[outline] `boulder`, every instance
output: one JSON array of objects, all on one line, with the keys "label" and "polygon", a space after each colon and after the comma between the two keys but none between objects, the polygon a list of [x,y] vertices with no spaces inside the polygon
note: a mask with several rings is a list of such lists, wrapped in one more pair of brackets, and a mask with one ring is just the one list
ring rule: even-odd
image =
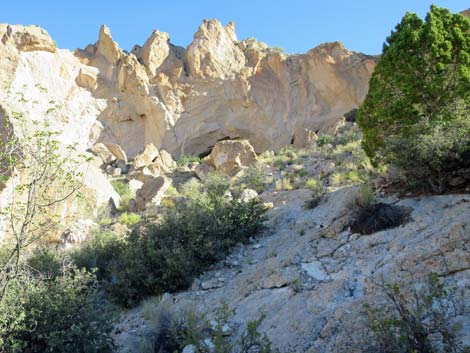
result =
[{"label": "boulder", "polygon": [[243,169],[256,163],[256,153],[248,140],[227,140],[223,141],[219,141],[213,148],[209,156],[209,162],[216,170],[231,176],[233,176]]},{"label": "boulder", "polygon": [[129,180],[135,179],[141,182],[145,183],[147,180],[155,178],[161,175],[161,171],[160,166],[154,163],[153,163],[148,166],[141,168],[137,170],[133,169],[129,172],[128,177]]},{"label": "boulder", "polygon": [[197,350],[196,346],[195,346],[191,344],[186,346],[185,346],[182,351],[181,353],[196,353],[197,351]]},{"label": "boulder", "polygon": [[177,167],[177,163],[173,160],[172,156],[166,151],[161,149],[154,163],[158,165],[162,171],[166,173],[170,173]]},{"label": "boulder", "polygon": [[128,182],[129,189],[133,195],[135,195],[139,189],[143,186],[144,183],[142,181],[135,179],[133,179]]},{"label": "boulder", "polygon": [[109,165],[115,162],[116,158],[108,149],[103,143],[96,143],[91,149],[92,153],[101,159],[102,161],[105,165]]},{"label": "boulder", "polygon": [[122,174],[122,170],[120,168],[112,166],[113,165],[107,165],[106,168],[106,173],[110,175],[110,176],[117,177],[121,175]]},{"label": "boulder", "polygon": [[194,171],[199,179],[202,180],[204,180],[210,173],[215,171],[215,168],[205,162],[202,162],[195,167]]},{"label": "boulder", "polygon": [[113,143],[105,143],[106,148],[114,155],[117,161],[123,161],[126,163],[128,162],[126,152],[122,149],[120,145]]},{"label": "boulder", "polygon": [[61,247],[68,249],[74,245],[79,244],[85,241],[91,232],[97,225],[93,220],[89,219],[79,219],[71,224],[65,232],[61,235],[60,239]]},{"label": "boulder", "polygon": [[151,143],[147,144],[143,152],[137,155],[134,159],[134,168],[137,169],[141,168],[146,167],[152,164],[153,161],[159,156],[159,152],[157,148]]},{"label": "boulder", "polygon": [[172,183],[171,179],[160,176],[159,177],[147,180],[137,192],[136,195],[136,208],[139,212],[145,210],[148,203],[152,203],[154,206],[158,206],[163,198],[166,191],[171,185]]},{"label": "boulder", "polygon": [[99,71],[97,68],[89,66],[83,66],[80,70],[78,76],[77,74],[76,82],[80,87],[88,89],[92,91],[93,92],[97,89],[98,85],[98,77]]}]

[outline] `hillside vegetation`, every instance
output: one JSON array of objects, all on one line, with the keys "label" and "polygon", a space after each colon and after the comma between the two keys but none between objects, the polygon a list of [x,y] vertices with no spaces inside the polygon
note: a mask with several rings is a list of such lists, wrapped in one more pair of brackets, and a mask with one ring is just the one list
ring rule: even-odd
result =
[{"label": "hillside vegetation", "polygon": [[[149,142],[129,155],[116,143],[96,143],[84,153],[79,143],[64,145],[64,134],[55,118],[62,108],[52,99],[45,113],[29,122],[29,114],[6,110],[0,155],[2,163],[2,198],[0,264],[0,353],[135,353],[315,353],[462,353],[470,351],[470,217],[470,19],[433,5],[424,20],[408,12],[388,37],[363,104],[323,130],[297,126],[290,143],[279,149],[279,140],[266,150],[266,134],[252,145],[247,138],[214,138],[209,132],[191,140],[191,147],[211,146],[200,155],[182,154],[176,162],[166,150]],[[91,62],[97,53],[118,64],[137,57],[121,52],[104,27],[92,54],[78,53]],[[221,27],[213,22],[203,24],[237,47],[229,53],[238,64],[249,49],[248,41],[236,42],[233,26]],[[224,66],[200,65],[187,73],[200,79],[234,74]],[[26,110],[40,103],[21,92],[15,98]],[[278,59],[296,61],[276,49],[264,48],[262,52]],[[196,38],[185,59],[196,65],[197,43]],[[174,69],[158,67],[152,84]],[[142,77],[133,63],[128,63],[126,74]],[[48,95],[47,88],[36,86],[35,95]],[[133,51],[149,62],[143,46]],[[90,173],[100,183],[96,189],[90,188]],[[154,31],[154,40],[169,39]]]}]

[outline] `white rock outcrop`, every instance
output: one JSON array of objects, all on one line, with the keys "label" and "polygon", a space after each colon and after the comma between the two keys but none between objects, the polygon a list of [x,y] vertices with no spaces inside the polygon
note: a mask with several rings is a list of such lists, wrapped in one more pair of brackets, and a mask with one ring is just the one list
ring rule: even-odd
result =
[{"label": "white rock outcrop", "polygon": [[207,159],[207,163],[215,168],[215,170],[219,171],[228,175],[233,176],[243,169],[255,164],[257,160],[255,151],[248,140],[227,140],[216,143]]},{"label": "white rock outcrop", "polygon": [[[238,40],[233,22],[224,27],[218,20],[205,20],[186,49],[171,44],[168,33],[154,31],[143,46],[135,46],[131,53],[124,52],[113,39],[109,28],[102,25],[97,43],[75,53],[56,49],[54,43],[44,30],[34,27],[0,25],[0,64],[0,81],[18,88],[20,83],[34,87],[38,84],[44,85],[60,104],[62,115],[69,116],[72,110],[77,117],[85,113],[91,120],[80,125],[88,147],[98,142],[119,144],[131,160],[151,142],[158,149],[166,149],[175,159],[182,154],[207,154],[213,145],[223,139],[248,139],[258,153],[268,149],[277,150],[292,143],[299,147],[311,140],[305,131],[315,132],[330,131],[344,115],[361,103],[368,89],[368,80],[375,66],[376,58],[349,51],[340,43],[328,43],[311,50],[307,54],[285,55],[254,39]],[[0,97],[0,102],[11,102],[11,98]]]}]

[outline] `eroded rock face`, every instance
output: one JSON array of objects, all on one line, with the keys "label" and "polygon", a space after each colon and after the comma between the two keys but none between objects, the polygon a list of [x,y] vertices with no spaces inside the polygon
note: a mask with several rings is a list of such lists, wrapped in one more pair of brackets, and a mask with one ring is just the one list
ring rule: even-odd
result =
[{"label": "eroded rock face", "polygon": [[27,52],[34,51],[41,51],[56,52],[56,45],[47,32],[43,29],[37,26],[25,26],[0,24],[0,39],[3,45],[11,44],[21,51]]},{"label": "eroded rock face", "polygon": [[243,169],[256,163],[256,153],[248,140],[228,140],[226,141],[221,141],[216,144],[212,150],[207,161],[209,165],[213,166],[216,170],[228,175],[233,176]]},{"label": "eroded rock face", "polygon": [[[374,58],[346,50],[340,43],[325,44],[303,55],[284,55],[253,39],[238,41],[233,23],[223,26],[217,19],[203,22],[190,45],[186,49],[171,44],[168,34],[155,31],[142,47],[136,46],[130,54],[123,51],[113,39],[109,27],[102,26],[96,43],[74,53],[58,49],[46,31],[35,26],[0,25],[0,85],[6,89],[0,90],[0,111],[21,113],[27,121],[49,119],[51,128],[60,132],[59,140],[65,144],[75,145],[80,153],[99,143],[120,145],[128,159],[133,159],[150,143],[159,151],[166,150],[174,159],[183,154],[207,154],[218,141],[230,139],[248,139],[257,153],[270,149],[276,150],[295,142],[297,147],[309,139],[299,135],[299,131],[328,131],[344,114],[361,103],[367,90],[369,78],[375,64]],[[89,187],[99,193],[100,202],[118,198],[102,173],[94,168],[93,173],[97,178],[88,179]],[[174,165],[166,155],[159,155],[160,159],[151,174],[155,176],[157,169],[170,172]]]},{"label": "eroded rock face", "polygon": [[[205,20],[198,29],[191,44],[186,49],[171,44],[168,33],[154,31],[143,46],[135,46],[131,53],[124,52],[113,39],[109,28],[102,25],[97,43],[73,54],[64,50],[56,50],[54,43],[47,33],[38,27],[0,26],[1,67],[0,80],[19,88],[19,83],[34,87],[41,84],[60,99],[62,115],[85,114],[90,117],[90,123],[82,124],[83,142],[89,147],[98,142],[119,144],[131,159],[152,142],[158,150],[165,149],[174,157],[184,154],[207,154],[215,143],[223,139],[249,139],[256,152],[272,149],[276,150],[293,143],[298,147],[309,142],[304,131],[319,132],[331,131],[344,114],[359,105],[367,92],[369,78],[375,66],[376,58],[349,51],[340,43],[324,44],[302,55],[284,55],[253,39],[238,41],[233,22],[224,27],[218,20]],[[0,97],[0,101],[11,103],[12,98]],[[79,137],[68,136],[72,142]]]},{"label": "eroded rock face", "polygon": [[205,20],[194,37],[193,41],[187,49],[186,56],[190,75],[196,78],[211,78],[224,79],[240,73],[245,66],[245,57],[242,51],[237,45],[237,40],[234,25],[231,21],[225,28],[218,20]]}]

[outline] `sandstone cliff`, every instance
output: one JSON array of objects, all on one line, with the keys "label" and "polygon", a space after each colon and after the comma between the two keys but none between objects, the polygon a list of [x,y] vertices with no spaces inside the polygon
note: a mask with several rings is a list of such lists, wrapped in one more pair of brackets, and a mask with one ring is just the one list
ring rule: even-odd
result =
[{"label": "sandstone cliff", "polygon": [[[0,104],[18,110],[27,110],[30,115],[40,114],[52,97],[60,106],[64,136],[68,141],[75,141],[85,148],[99,142],[120,144],[131,159],[149,143],[167,150],[176,157],[182,154],[204,154],[221,138],[248,138],[258,153],[267,149],[278,149],[293,142],[301,145],[302,132],[308,129],[315,131],[328,131],[347,112],[359,105],[367,92],[369,78],[375,64],[375,58],[349,51],[339,42],[323,44],[302,55],[285,55],[254,39],[238,41],[233,22],[224,27],[218,20],[204,21],[194,36],[193,42],[185,49],[171,44],[168,34],[155,30],[143,46],[135,46],[130,54],[123,51],[112,38],[109,28],[102,26],[97,43],[74,53],[58,49],[45,31],[37,27],[1,25],[0,82],[5,89],[0,93]],[[34,106],[22,107],[7,93],[20,91],[40,102]],[[38,85],[47,89],[48,95],[36,93]]]}]

